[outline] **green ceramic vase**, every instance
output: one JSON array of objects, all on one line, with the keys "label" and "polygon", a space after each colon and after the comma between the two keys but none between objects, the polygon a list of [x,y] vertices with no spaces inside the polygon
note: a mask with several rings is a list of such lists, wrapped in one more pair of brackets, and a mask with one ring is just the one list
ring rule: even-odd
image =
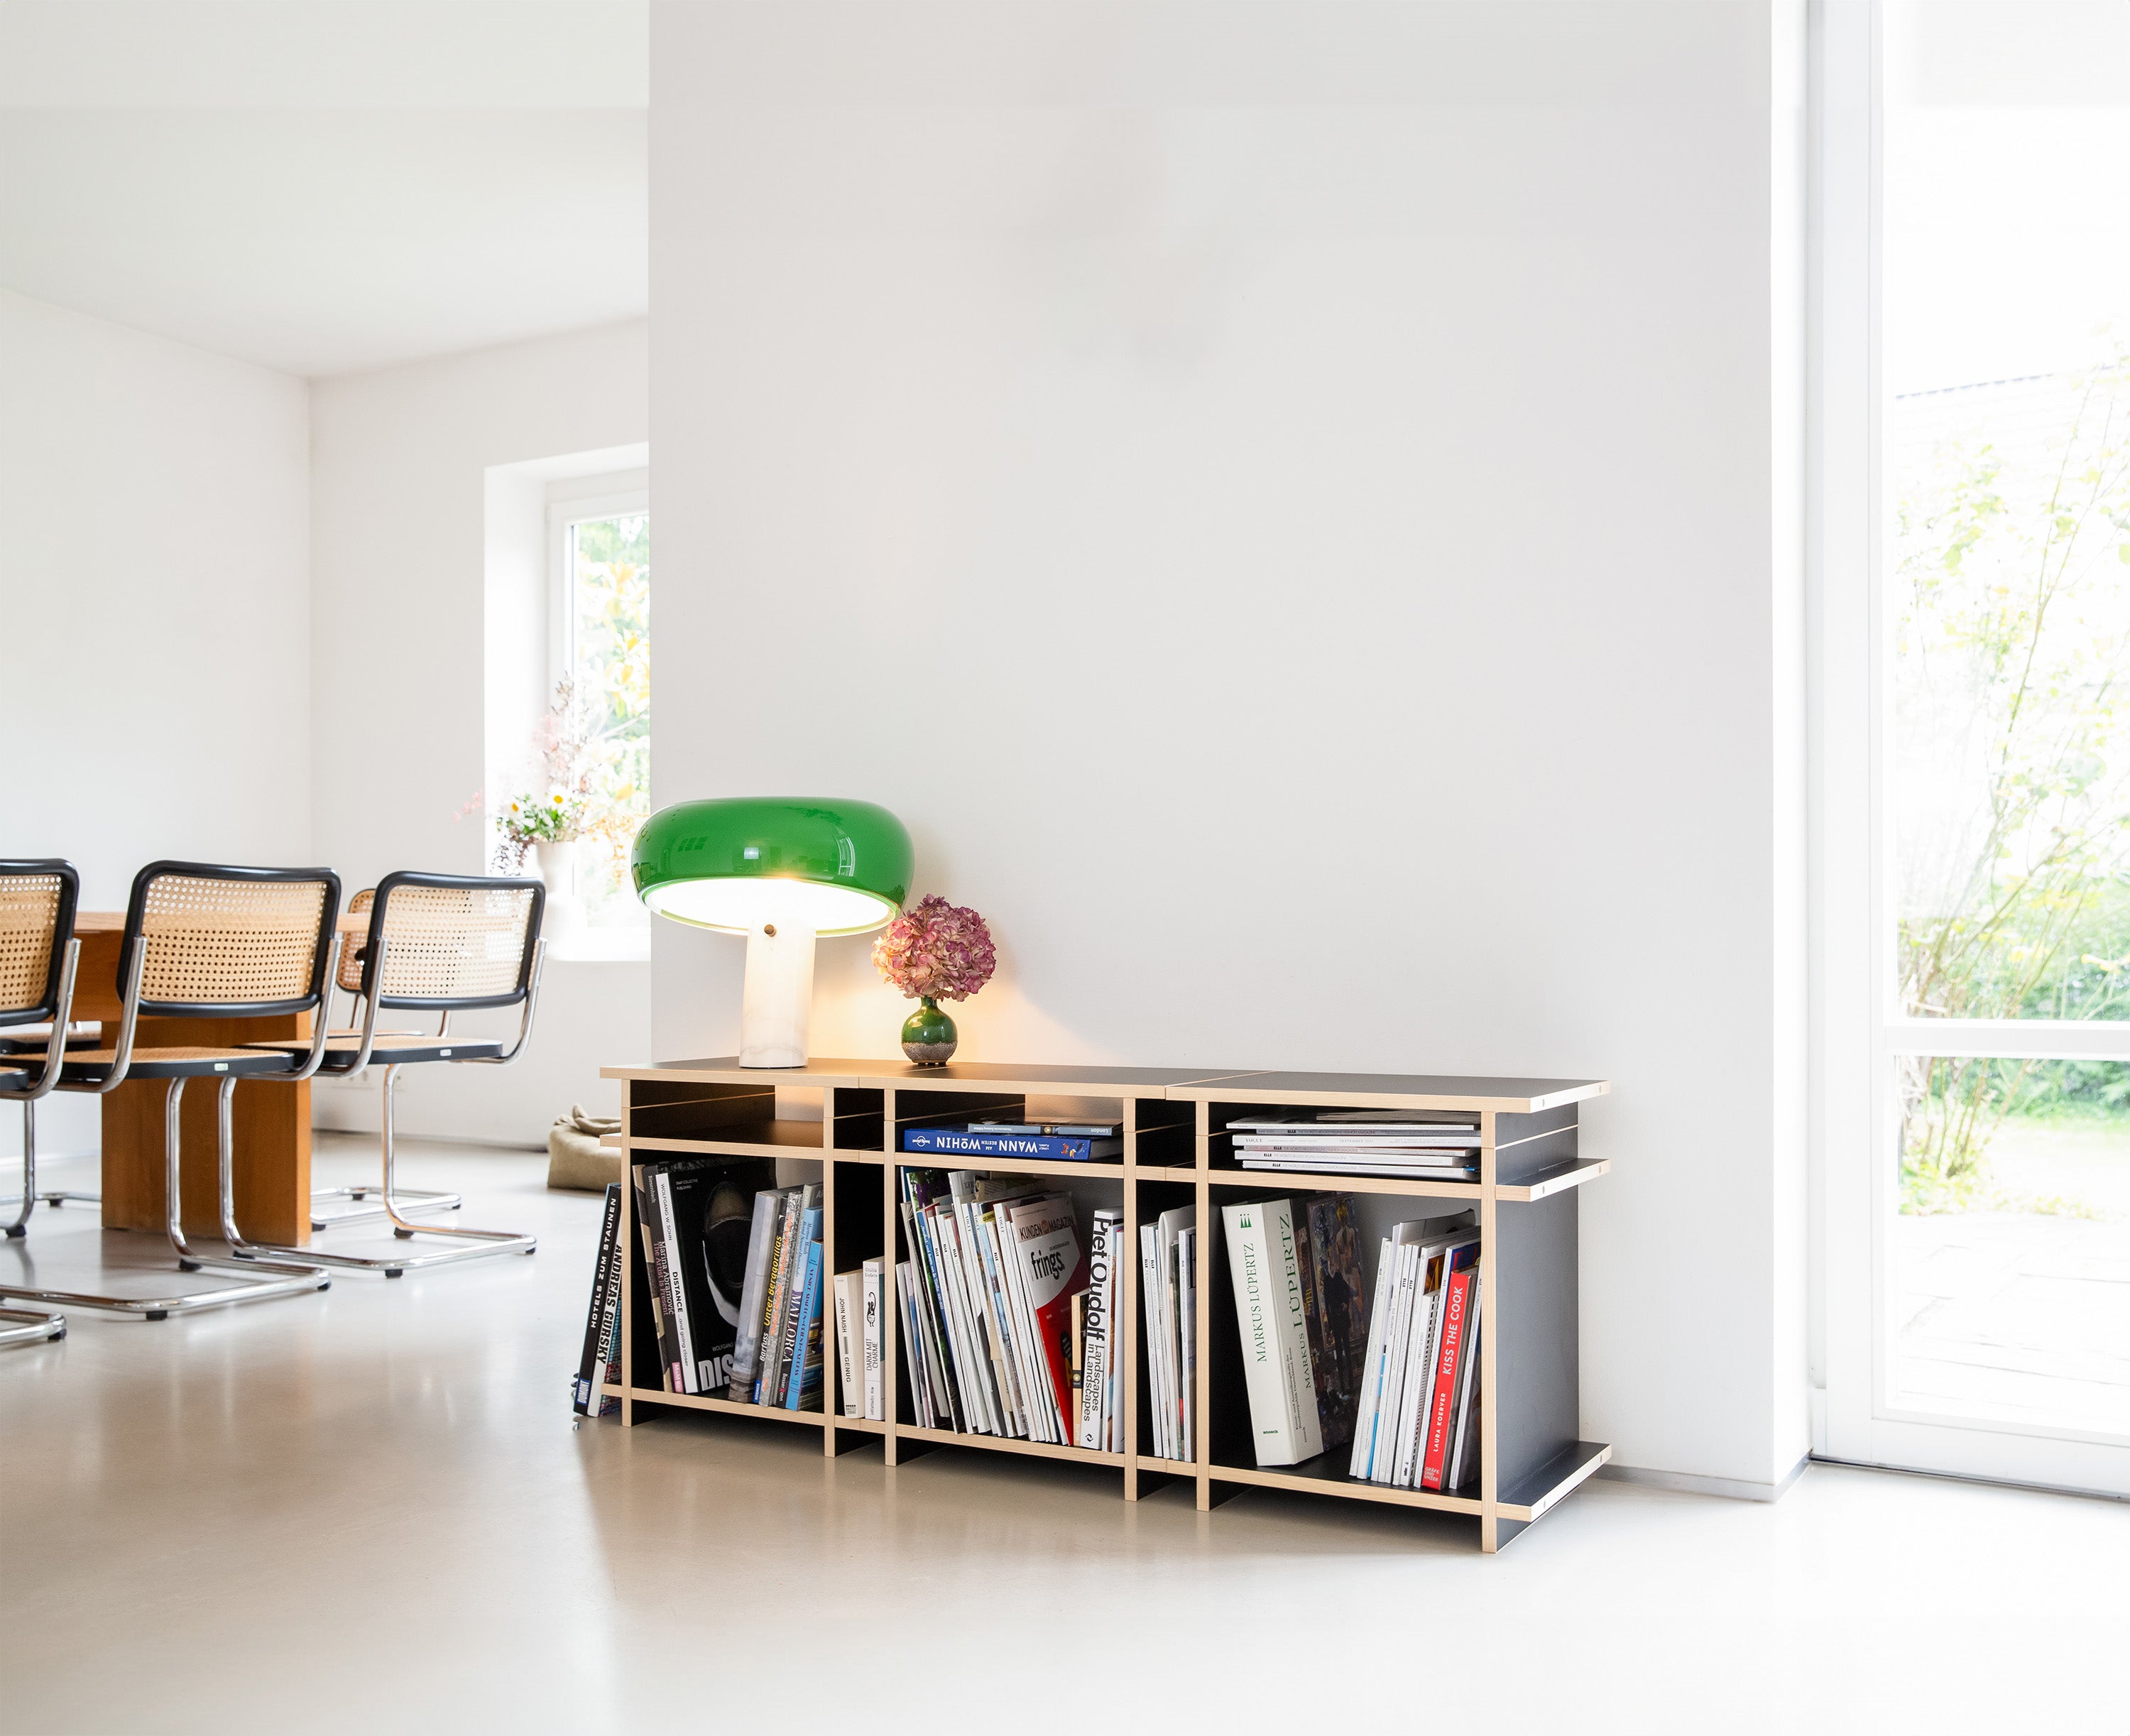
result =
[{"label": "green ceramic vase", "polygon": [[901,1028],[900,1040],[905,1054],[912,1063],[920,1065],[943,1065],[953,1055],[958,1040],[956,1027],[950,1016],[940,1008],[933,997],[920,997],[919,1008],[910,1015]]}]

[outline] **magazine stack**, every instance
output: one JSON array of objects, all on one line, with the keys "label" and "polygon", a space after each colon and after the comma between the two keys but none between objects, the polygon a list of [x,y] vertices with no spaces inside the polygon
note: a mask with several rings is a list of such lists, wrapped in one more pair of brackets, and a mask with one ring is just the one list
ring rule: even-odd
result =
[{"label": "magazine stack", "polygon": [[1122,1212],[1095,1211],[1084,1241],[1070,1197],[1037,1177],[912,1169],[901,1171],[900,1220],[909,1256],[896,1266],[896,1293],[916,1418],[919,1426],[1106,1451],[1119,1448],[1120,1385],[1111,1353]]},{"label": "magazine stack", "polygon": [[1480,1135],[1477,1120],[1423,1111],[1323,1111],[1311,1115],[1231,1120],[1228,1123],[1238,1164],[1243,1169],[1466,1179],[1477,1178]]},{"label": "magazine stack", "polygon": [[1382,1241],[1366,1359],[1367,1375],[1349,1466],[1352,1475],[1397,1487],[1454,1492],[1478,1476],[1478,1350],[1480,1326],[1480,1242],[1468,1212],[1452,1217],[1399,1223]]}]

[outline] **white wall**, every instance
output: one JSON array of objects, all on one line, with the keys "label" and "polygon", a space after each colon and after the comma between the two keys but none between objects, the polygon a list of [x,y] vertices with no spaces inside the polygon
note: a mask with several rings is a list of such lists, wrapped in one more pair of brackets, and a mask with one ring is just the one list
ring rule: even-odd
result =
[{"label": "white wall", "polygon": [[[136,870],[156,858],[291,864],[311,860],[306,390],[301,380],[0,290],[0,580],[7,622],[0,639],[0,734],[20,772],[0,807],[0,855],[67,857],[82,871],[84,908],[122,909]],[[54,1151],[94,1150],[98,1111],[92,1099],[50,1100],[41,1113],[41,1145]],[[19,1117],[0,1113],[4,1150],[19,1150]]]},{"label": "white wall", "polygon": [[[478,815],[454,818],[485,782],[485,526],[490,467],[642,442],[647,433],[646,331],[641,321],[376,371],[317,380],[312,385],[312,554],[316,627],[313,686],[315,848],[342,872],[351,892],[398,868],[482,873],[485,833]],[[403,1131],[537,1145],[553,1117],[578,1101],[590,1108],[617,1101],[598,1067],[648,1051],[648,969],[643,963],[550,960],[533,1046],[514,1068],[411,1069],[399,1088]],[[375,1128],[375,1089],[323,1083],[313,1093],[319,1125]]]},{"label": "white wall", "polygon": [[[920,884],[981,908],[1001,943],[1000,979],[958,1015],[973,1059],[1609,1076],[1617,1093],[1588,1115],[1589,1147],[1618,1169],[1586,1194],[1583,1245],[1584,1428],[1631,1466],[1770,1489],[1804,1451],[1796,1011],[1795,579],[1788,414],[1794,242],[1776,197],[1777,52],[1795,13],[1768,0],[1531,4],[811,3],[657,7],[652,115],[653,437],[661,473],[657,798],[810,791],[883,801],[916,835]],[[731,1053],[737,1032],[739,943],[657,925],[653,970],[658,1053]],[[903,1011],[849,941],[823,945],[816,1052],[888,1055]]]}]

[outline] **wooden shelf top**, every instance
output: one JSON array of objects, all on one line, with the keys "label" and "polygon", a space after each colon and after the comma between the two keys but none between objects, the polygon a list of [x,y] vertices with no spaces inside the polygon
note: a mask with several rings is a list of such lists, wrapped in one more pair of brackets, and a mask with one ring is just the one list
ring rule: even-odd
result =
[{"label": "wooden shelf top", "polygon": [[858,1087],[863,1074],[891,1064],[876,1059],[813,1059],[801,1067],[777,1069],[742,1067],[737,1055],[603,1067],[600,1070],[602,1078],[716,1083],[743,1083],[771,1088],[780,1083],[810,1087]]},{"label": "wooden shelf top", "polygon": [[1608,1094],[1608,1081],[1471,1076],[1396,1075],[1301,1072],[1258,1072],[1221,1080],[1172,1086],[1169,1097],[1193,1100],[1271,1103],[1294,1102],[1386,1108],[1491,1110],[1499,1112],[1528,1113]]},{"label": "wooden shelf top", "polygon": [[603,1068],[601,1077],[617,1079],[942,1091],[986,1091],[1271,1103],[1301,1102],[1363,1107],[1483,1110],[1526,1114],[1607,1094],[1610,1083],[1601,1080],[1258,1071],[1239,1069],[1044,1065],[991,1063],[956,1063],[934,1068],[880,1059],[819,1059],[792,1069],[744,1069],[733,1056]]},{"label": "wooden shelf top", "polygon": [[1172,1088],[1239,1075],[1209,1069],[1102,1066],[1065,1066],[1020,1064],[950,1063],[943,1066],[923,1067],[910,1064],[878,1069],[864,1081],[865,1084],[910,1089],[1024,1089],[1065,1095],[1167,1097]]}]

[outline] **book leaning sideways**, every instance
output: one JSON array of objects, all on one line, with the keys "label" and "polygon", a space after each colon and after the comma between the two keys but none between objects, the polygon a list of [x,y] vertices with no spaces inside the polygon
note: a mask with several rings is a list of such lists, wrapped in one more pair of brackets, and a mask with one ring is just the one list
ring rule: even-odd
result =
[{"label": "book leaning sideways", "polygon": [[1256,1460],[1261,1468],[1292,1465],[1313,1458],[1324,1451],[1292,1202],[1283,1199],[1222,1206],[1223,1227],[1226,1235]]}]

